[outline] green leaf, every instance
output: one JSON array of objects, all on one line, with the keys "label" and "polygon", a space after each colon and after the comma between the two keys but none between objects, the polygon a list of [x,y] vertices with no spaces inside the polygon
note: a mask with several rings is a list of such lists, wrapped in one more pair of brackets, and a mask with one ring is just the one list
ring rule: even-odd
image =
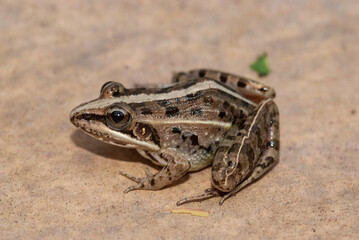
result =
[{"label": "green leaf", "polygon": [[256,61],[252,64],[250,65],[251,69],[258,73],[259,76],[262,77],[268,75],[270,72],[270,70],[267,59],[267,55],[268,54],[264,53],[262,55],[258,57]]}]

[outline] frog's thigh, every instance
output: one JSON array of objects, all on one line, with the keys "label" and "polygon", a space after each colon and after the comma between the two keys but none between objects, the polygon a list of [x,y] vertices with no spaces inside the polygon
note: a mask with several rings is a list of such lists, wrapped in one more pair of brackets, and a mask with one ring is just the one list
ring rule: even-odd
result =
[{"label": "frog's thigh", "polygon": [[172,76],[172,83],[179,83],[186,82],[192,79],[192,80],[195,79],[193,75],[192,75],[187,72],[174,72]]},{"label": "frog's thigh", "polygon": [[279,161],[279,117],[277,108],[274,102],[270,99],[261,103],[253,113],[249,116],[243,129],[233,128],[227,133],[226,138],[231,139],[237,136],[233,142],[228,141],[224,141],[217,151],[213,165],[212,172],[212,185],[221,191],[228,193],[221,202],[233,195],[249,184],[256,180],[265,173]]},{"label": "frog's thigh", "polygon": [[265,99],[271,98],[275,98],[275,93],[274,89],[269,86],[263,84],[254,80],[245,77],[232,74],[220,71],[208,69],[195,69],[197,70],[192,70],[186,73],[182,73],[182,75],[176,75],[177,79],[184,79],[209,78],[215,80],[232,87],[232,88],[245,95],[249,95],[253,94],[261,96]]},{"label": "frog's thigh", "polygon": [[138,190],[142,189],[147,190],[157,190],[162,188],[174,182],[185,174],[190,168],[190,163],[185,159],[176,155],[173,155],[169,153],[153,153],[156,157],[160,157],[164,159],[167,163],[160,171],[153,175],[148,171],[146,171],[146,177],[142,178],[137,178],[121,172],[122,175],[131,179],[137,182],[138,184],[133,186],[126,189],[125,192],[126,193],[133,190]]}]

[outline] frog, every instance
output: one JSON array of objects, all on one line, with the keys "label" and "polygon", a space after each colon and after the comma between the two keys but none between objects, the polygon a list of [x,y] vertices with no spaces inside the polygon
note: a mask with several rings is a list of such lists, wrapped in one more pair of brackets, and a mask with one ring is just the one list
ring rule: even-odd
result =
[{"label": "frog", "polygon": [[242,189],[258,180],[273,168],[279,161],[280,138],[279,125],[279,111],[274,99],[276,94],[273,88],[262,83],[239,75],[211,69],[197,69],[184,72],[178,72],[173,75],[171,84],[164,87],[153,86],[149,87],[144,86],[133,88],[126,88],[119,82],[110,81],[103,84],[98,98],[84,103],[74,108],[70,114],[70,121],[75,126],[96,139],[114,145],[122,147],[136,149],[138,153],[155,164],[162,168],[154,174],[146,167],[144,177],[136,177],[119,169],[119,174],[137,183],[125,189],[125,193],[136,190],[160,190],[176,182],[189,172],[196,172],[211,165],[211,187],[205,190],[202,194],[183,198],[178,201],[177,205],[216,197],[220,197],[219,205],[223,204],[225,200],[235,195]]}]

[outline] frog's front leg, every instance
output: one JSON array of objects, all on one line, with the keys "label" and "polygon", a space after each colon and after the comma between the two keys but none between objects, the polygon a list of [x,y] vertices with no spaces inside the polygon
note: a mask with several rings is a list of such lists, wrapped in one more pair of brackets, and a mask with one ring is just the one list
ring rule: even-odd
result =
[{"label": "frog's front leg", "polygon": [[138,183],[137,184],[126,189],[125,192],[126,193],[133,190],[157,190],[169,185],[174,182],[181,177],[186,173],[187,173],[190,168],[190,163],[185,159],[177,155],[171,151],[167,151],[158,153],[155,152],[150,154],[154,154],[156,158],[161,158],[168,163],[158,172],[154,175],[150,173],[148,169],[146,169],[146,177],[142,178],[137,178],[123,172],[120,172],[120,174]]},{"label": "frog's front leg", "polygon": [[226,193],[220,202],[221,205],[225,200],[256,180],[271,169],[279,160],[279,115],[278,110],[274,102],[270,98],[260,104],[253,113],[249,116],[244,125],[239,129],[233,128],[226,134],[226,139],[231,139],[235,138],[235,142],[224,141],[217,151],[213,165],[212,172],[212,183],[215,188]]}]

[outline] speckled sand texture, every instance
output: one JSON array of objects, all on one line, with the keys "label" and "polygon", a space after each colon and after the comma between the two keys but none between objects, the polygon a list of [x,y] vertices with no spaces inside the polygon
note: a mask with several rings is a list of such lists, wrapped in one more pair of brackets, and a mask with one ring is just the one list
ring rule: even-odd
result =
[{"label": "speckled sand texture", "polygon": [[[359,239],[359,10],[359,1],[318,0],[268,1],[252,0],[234,1],[117,1],[113,0],[97,1],[2,0],[0,6],[0,239],[9,239]],[[258,79],[248,66],[263,52],[267,52],[272,73],[262,81],[275,87],[281,116],[281,163],[260,181],[243,190],[220,207],[217,199],[188,204],[184,207],[210,211],[208,218],[174,214],[164,211],[176,207],[174,202],[183,197],[199,194],[210,185],[210,168],[188,175],[178,184],[160,191],[139,191],[123,194],[123,190],[134,183],[118,174],[120,169],[137,176],[144,176],[144,166],[157,170],[134,151],[107,145],[88,136],[73,127],[68,120],[69,111],[78,104],[97,97],[102,84],[107,81],[119,81],[129,88],[136,83],[170,83],[171,72],[203,67],[218,69]]]}]

